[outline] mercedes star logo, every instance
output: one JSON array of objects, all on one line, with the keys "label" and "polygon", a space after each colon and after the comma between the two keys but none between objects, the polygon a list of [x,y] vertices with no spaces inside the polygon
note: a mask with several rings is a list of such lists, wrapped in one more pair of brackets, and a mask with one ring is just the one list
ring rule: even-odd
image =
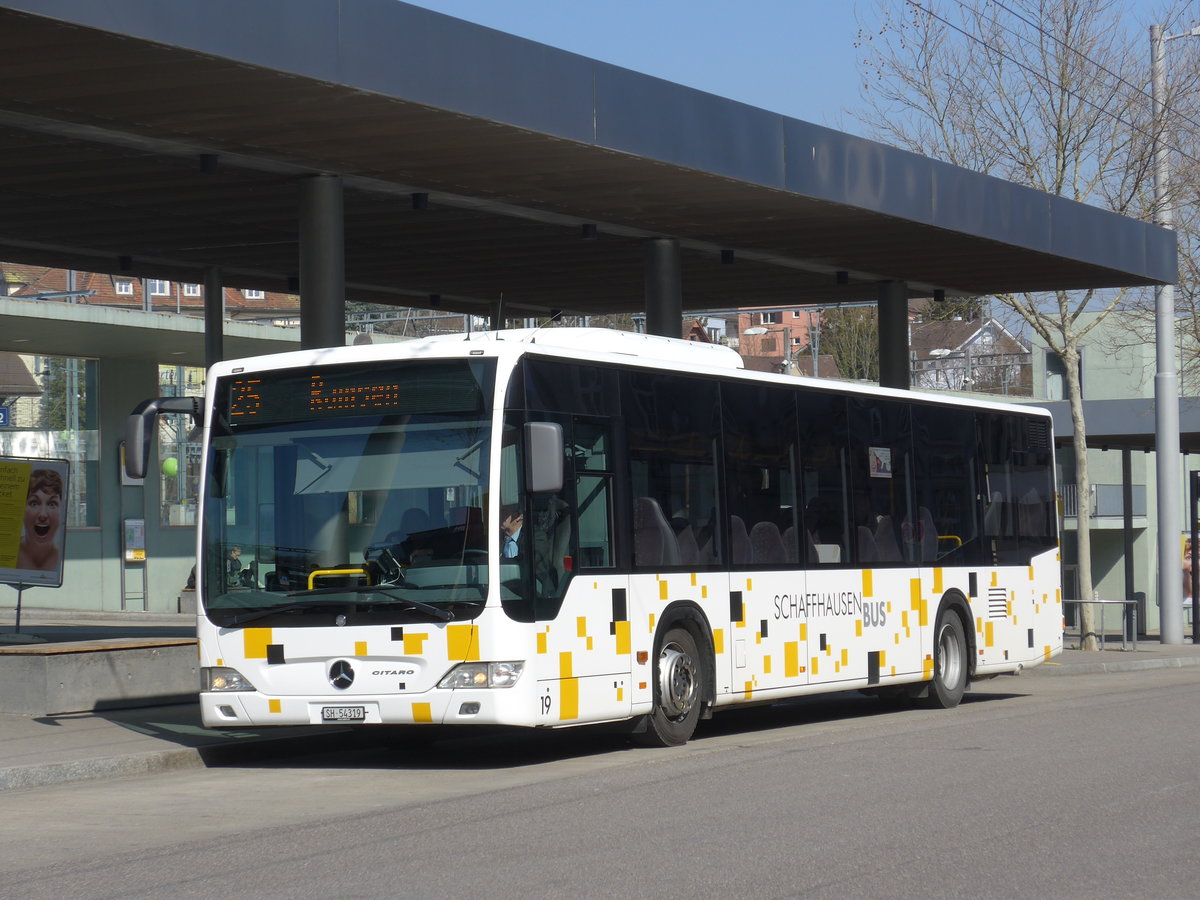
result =
[{"label": "mercedes star logo", "polygon": [[355,677],[353,668],[349,662],[345,660],[337,660],[330,666],[329,675],[329,681],[334,688],[342,690],[349,688],[353,682]]}]

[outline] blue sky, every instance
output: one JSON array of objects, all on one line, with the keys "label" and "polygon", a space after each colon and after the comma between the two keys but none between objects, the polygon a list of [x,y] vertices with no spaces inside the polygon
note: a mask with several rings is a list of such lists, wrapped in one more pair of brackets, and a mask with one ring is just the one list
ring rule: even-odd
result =
[{"label": "blue sky", "polygon": [[[869,13],[873,0],[407,0],[412,4],[815,123],[861,134],[856,120],[842,111],[859,106],[855,42],[858,32],[858,10]],[[1165,6],[1165,0],[1122,0],[1117,4],[1138,21],[1148,21]],[[1196,13],[1200,3],[1188,2],[1189,13]]]}]

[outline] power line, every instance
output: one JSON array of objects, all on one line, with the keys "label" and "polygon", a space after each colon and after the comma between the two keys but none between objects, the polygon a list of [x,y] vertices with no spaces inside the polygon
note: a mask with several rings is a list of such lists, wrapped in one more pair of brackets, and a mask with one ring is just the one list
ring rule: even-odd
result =
[{"label": "power line", "polygon": [[[1007,5],[1003,0],[989,0],[994,4],[1061,47],[1108,75],[1130,89],[1148,102],[1153,103],[1153,96],[1143,88],[1130,82],[1118,73],[1114,72],[1102,63],[1092,58],[1087,54],[1075,48],[1021,13]],[[1174,115],[1200,130],[1200,123],[1185,114],[1175,111]],[[1028,39],[1017,30],[1005,27],[997,17],[993,16],[992,20],[1018,38],[1024,40]],[[960,7],[967,7],[978,15],[982,15],[978,9],[964,0],[955,0]]]},{"label": "power line", "polygon": [[[1079,101],[1125,125],[1129,129],[1151,140],[1160,140],[1141,126],[1080,95],[1075,91],[1056,81],[1045,73],[1037,70],[1006,52],[990,44],[982,38],[968,31],[917,0],[904,0],[907,4],[920,10],[930,17],[940,22],[969,40],[982,46],[1025,71],[1036,79],[1073,97]],[[1200,163],[1200,159],[1178,146],[1168,145],[1178,154],[1194,162]],[[978,15],[978,11],[961,0],[955,0],[960,7],[967,7]],[[1022,40],[1029,40],[1014,30],[1005,28]],[[1003,24],[995,20],[1003,28]]]}]

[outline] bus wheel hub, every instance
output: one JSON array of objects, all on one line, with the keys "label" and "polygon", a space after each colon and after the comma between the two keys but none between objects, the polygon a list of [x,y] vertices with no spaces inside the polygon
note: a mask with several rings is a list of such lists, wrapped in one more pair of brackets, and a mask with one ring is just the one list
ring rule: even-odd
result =
[{"label": "bus wheel hub", "polygon": [[660,658],[660,693],[662,706],[669,715],[682,716],[690,710],[695,701],[698,682],[698,674],[694,660],[673,645],[663,648]]}]

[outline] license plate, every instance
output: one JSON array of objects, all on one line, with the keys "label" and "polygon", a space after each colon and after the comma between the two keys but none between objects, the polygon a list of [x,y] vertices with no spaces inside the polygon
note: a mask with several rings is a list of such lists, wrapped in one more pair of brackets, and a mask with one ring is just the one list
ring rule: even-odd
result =
[{"label": "license plate", "polygon": [[333,721],[337,722],[346,721],[361,721],[365,720],[365,706],[327,706],[322,708],[321,715],[322,721]]}]

